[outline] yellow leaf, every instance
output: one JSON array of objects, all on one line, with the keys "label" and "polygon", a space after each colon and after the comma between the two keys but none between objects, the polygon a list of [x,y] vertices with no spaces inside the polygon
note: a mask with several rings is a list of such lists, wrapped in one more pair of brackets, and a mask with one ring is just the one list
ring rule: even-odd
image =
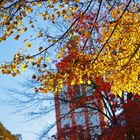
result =
[{"label": "yellow leaf", "polygon": [[50,62],[50,58],[48,56],[46,59],[47,62]]},{"label": "yellow leaf", "polygon": [[5,20],[8,18],[7,15],[2,15],[2,19]]},{"label": "yellow leaf", "polygon": [[34,61],[34,58],[30,58],[29,61],[32,62]]},{"label": "yellow leaf", "polygon": [[77,3],[81,1],[79,0],[74,0],[74,2],[78,2]]},{"label": "yellow leaf", "polygon": [[20,36],[21,35],[17,35],[13,38],[16,40],[18,40]]},{"label": "yellow leaf", "polygon": [[22,21],[20,20],[17,21],[19,27],[20,26],[22,25]]},{"label": "yellow leaf", "polygon": [[65,46],[61,48],[60,51],[62,53],[64,53],[66,49],[66,46]]},{"label": "yellow leaf", "polygon": [[68,4],[69,2],[69,0],[65,0],[65,3]]},{"label": "yellow leaf", "polygon": [[58,60],[60,58],[62,58],[62,54],[58,54],[57,56]]},{"label": "yellow leaf", "polygon": [[42,51],[43,49],[43,47],[39,47],[39,51]]},{"label": "yellow leaf", "polygon": [[11,70],[7,69],[5,72],[5,74],[11,74]]},{"label": "yellow leaf", "polygon": [[63,9],[62,12],[62,14],[66,14],[67,12],[67,10]]},{"label": "yellow leaf", "polygon": [[27,31],[27,27],[24,27],[23,30],[25,33]]},{"label": "yellow leaf", "polygon": [[91,82],[89,79],[87,82],[90,86]]},{"label": "yellow leaf", "polygon": [[48,42],[51,42],[51,39],[48,39]]},{"label": "yellow leaf", "polygon": [[88,38],[92,37],[91,36],[90,32],[87,30],[86,29],[85,36]]},{"label": "yellow leaf", "polygon": [[26,71],[27,67],[27,64],[22,64],[22,71]]},{"label": "yellow leaf", "polygon": [[17,74],[18,73],[12,73],[12,75],[14,78]]},{"label": "yellow leaf", "polygon": [[17,74],[20,74],[20,72],[17,68],[15,71],[17,76]]},{"label": "yellow leaf", "polygon": [[11,70],[13,71],[17,71],[17,69],[15,65],[11,65]]},{"label": "yellow leaf", "polygon": [[56,41],[54,38],[52,41],[55,45]]},{"label": "yellow leaf", "polygon": [[84,82],[81,77],[79,80],[79,84],[83,84]]},{"label": "yellow leaf", "polygon": [[56,13],[59,17],[61,13],[58,11]]},{"label": "yellow leaf", "polygon": [[60,85],[60,88],[64,87],[63,86],[62,82]]},{"label": "yellow leaf", "polygon": [[52,0],[52,3],[54,3],[58,2],[58,0]]},{"label": "yellow leaf", "polygon": [[21,11],[20,15],[21,13],[21,16],[26,17],[26,15],[25,11]]},{"label": "yellow leaf", "polygon": [[32,79],[36,79],[36,75],[34,75],[33,74]]},{"label": "yellow leaf", "polygon": [[73,39],[74,41],[78,41],[78,39],[79,41],[78,36],[74,36]]},{"label": "yellow leaf", "polygon": [[42,37],[42,35],[43,35],[41,31],[38,32],[38,37]]},{"label": "yellow leaf", "polygon": [[74,85],[75,83],[75,81],[73,79],[71,82],[71,85]]},{"label": "yellow leaf", "polygon": [[39,2],[38,5],[40,8],[42,6],[43,2]]},{"label": "yellow leaf", "polygon": [[122,97],[122,92],[123,91],[119,90],[117,92],[120,97]]},{"label": "yellow leaf", "polygon": [[28,7],[25,7],[25,11],[28,13],[31,13],[32,12],[32,8],[30,6],[26,6]]},{"label": "yellow leaf", "polygon": [[31,47],[31,43],[30,42],[26,42],[26,48],[30,48]]}]

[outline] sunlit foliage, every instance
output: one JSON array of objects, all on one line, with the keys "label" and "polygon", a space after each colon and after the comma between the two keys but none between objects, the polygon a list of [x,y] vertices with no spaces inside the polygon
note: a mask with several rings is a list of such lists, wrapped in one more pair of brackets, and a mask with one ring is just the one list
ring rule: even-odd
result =
[{"label": "sunlit foliage", "polygon": [[11,140],[18,140],[18,136],[17,138],[16,135],[12,135],[11,132],[6,129],[0,121],[0,139]]},{"label": "sunlit foliage", "polygon": [[[87,1],[73,0],[74,1],[67,0],[61,1],[57,0],[49,1],[40,0],[32,1],[4,1],[6,0],[0,2],[0,15],[1,19],[0,24],[1,31],[0,41],[6,40],[9,36],[13,36],[15,40],[19,40],[20,36],[24,33],[33,28],[38,29],[36,36],[38,39],[43,38],[48,42],[46,46],[38,48],[38,53],[33,55],[27,54],[20,50],[14,55],[12,62],[5,63],[0,67],[2,74],[10,74],[14,77],[18,75],[23,71],[26,71],[30,64],[34,67],[38,67],[38,75],[32,75],[33,78],[41,83],[41,87],[35,87],[36,92],[40,91],[44,93],[52,92],[57,93],[66,85],[91,84],[92,81],[95,81],[95,77],[103,77],[104,80],[110,82],[112,86],[111,89],[114,94],[118,94],[121,96],[123,91],[135,93],[140,93],[140,67],[139,63],[140,59],[140,43],[139,39],[140,33],[140,24],[139,5],[134,1],[129,0],[119,1],[113,1],[91,0]],[[58,27],[57,21],[62,21],[64,24],[65,31],[61,30],[60,34],[52,35],[48,30],[47,25],[45,29],[40,29],[36,27],[36,21],[44,22],[51,21],[52,27]],[[32,44],[29,39],[25,38],[25,41],[27,50],[31,48]],[[54,54],[53,57],[46,55],[49,51]]]}]

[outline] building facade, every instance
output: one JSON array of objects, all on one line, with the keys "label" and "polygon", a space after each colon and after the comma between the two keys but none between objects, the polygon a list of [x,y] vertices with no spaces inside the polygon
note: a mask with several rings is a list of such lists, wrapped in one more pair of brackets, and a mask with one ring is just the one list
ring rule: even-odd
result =
[{"label": "building facade", "polygon": [[62,93],[58,93],[55,97],[56,116],[57,126],[57,134],[58,140],[79,140],[83,139],[86,140],[95,139],[101,134],[102,128],[104,122],[104,118],[102,114],[98,111],[100,110],[98,109],[103,110],[103,106],[100,100],[94,96],[94,95],[96,88],[95,86],[87,85],[75,85],[77,86],[72,86],[66,87]]}]

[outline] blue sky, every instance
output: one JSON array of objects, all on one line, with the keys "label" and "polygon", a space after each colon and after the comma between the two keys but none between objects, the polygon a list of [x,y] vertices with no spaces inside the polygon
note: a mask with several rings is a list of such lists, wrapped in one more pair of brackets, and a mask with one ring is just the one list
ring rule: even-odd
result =
[{"label": "blue sky", "polygon": [[[22,136],[23,140],[35,140],[39,137],[36,135],[40,133],[40,132],[44,127],[44,119],[31,121],[26,121],[27,117],[25,118],[22,113],[11,113],[16,109],[12,106],[11,106],[5,102],[1,102],[0,101],[0,120],[6,128],[12,132],[14,134],[20,133]],[[0,74],[0,95],[1,101],[3,100],[6,101],[9,99],[10,99],[10,94],[8,94],[8,88],[19,88],[18,84],[17,83],[25,80],[25,76],[27,76],[29,71],[26,72],[21,75],[20,75],[14,78],[13,77],[8,75],[4,75]],[[4,42],[0,43],[0,64],[4,61],[10,61],[14,54],[18,49],[23,48],[24,48],[25,45],[22,38],[18,41],[16,41],[11,38],[9,38]],[[48,116],[48,118],[46,118],[45,117],[45,122],[47,122],[46,120],[53,121],[55,116],[52,117],[49,113]],[[36,44],[37,46],[37,41]]]},{"label": "blue sky", "polygon": [[[39,120],[35,120],[30,122],[28,121],[27,123],[27,117],[23,116],[23,114],[19,112],[15,114],[11,113],[16,109],[12,106],[11,106],[5,102],[1,104],[1,100],[6,100],[6,101],[11,98],[10,94],[8,93],[8,89],[19,88],[18,82],[20,81],[21,82],[25,80],[25,76],[30,75],[31,75],[30,71],[27,70],[27,71],[18,76],[13,78],[12,76],[8,75],[2,75],[0,72],[0,120],[6,128],[12,132],[13,134],[17,134],[18,133],[22,134],[23,140],[35,140],[37,139],[37,135],[35,134],[39,134],[41,130],[45,127],[45,124],[54,122],[55,120],[55,116],[54,111],[52,114],[48,114],[45,118]],[[5,61],[11,61],[15,53],[21,48],[24,50],[26,49],[24,40],[27,38],[30,40],[31,39],[30,35],[38,36],[37,35],[37,31],[40,30],[38,27],[46,29],[46,27],[48,27],[49,33],[52,35],[60,34],[60,29],[58,32],[58,26],[56,29],[49,21],[41,22],[36,22],[37,26],[33,29],[30,28],[30,26],[26,20],[22,22],[25,25],[29,28],[31,29],[24,34],[22,34],[18,41],[15,41],[12,36],[5,41],[0,43],[0,64],[1,64]],[[30,53],[33,54],[38,51],[38,47],[41,46],[45,47],[48,42],[47,41],[42,43],[42,39],[38,40],[40,39],[36,40],[32,40],[32,46],[29,50]],[[52,55],[51,49],[50,48],[48,55],[49,57],[50,53],[52,58],[54,54],[54,50]],[[39,18],[38,21],[42,21]]]},{"label": "blue sky", "polygon": [[[38,124],[34,124],[34,127],[32,122],[32,124],[28,123],[26,123],[22,120],[25,118],[19,114],[14,114],[12,113],[14,110],[13,106],[10,106],[5,103],[0,103],[0,120],[4,125],[7,129],[9,129],[12,133],[16,134],[17,133],[22,133],[22,134],[23,140],[27,140],[30,139],[34,140],[36,138],[34,138],[35,136],[31,134],[27,133],[23,133],[25,131],[34,131],[32,132],[36,131],[32,129]],[[10,39],[7,40],[7,41],[0,43],[0,63],[2,63],[4,61],[8,61],[12,58],[14,54],[20,46],[20,48],[22,44],[19,42],[15,42],[14,40]],[[6,100],[6,98],[9,98],[6,89],[11,88],[13,88],[17,86],[17,80],[20,79],[18,78],[23,79],[22,76],[17,76],[19,77],[14,78],[8,75],[2,75],[1,73],[0,78],[0,94],[1,100]]]}]

